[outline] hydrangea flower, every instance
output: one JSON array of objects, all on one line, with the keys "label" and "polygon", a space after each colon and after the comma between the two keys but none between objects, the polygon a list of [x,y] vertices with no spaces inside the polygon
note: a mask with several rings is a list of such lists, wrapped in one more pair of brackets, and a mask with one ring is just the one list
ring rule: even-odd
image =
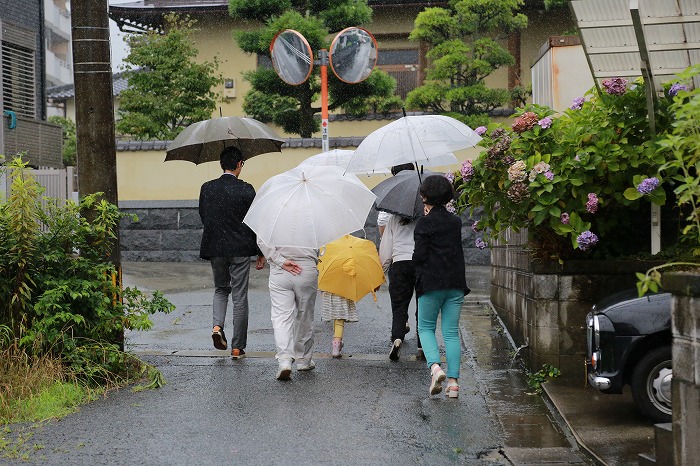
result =
[{"label": "hydrangea flower", "polygon": [[538,174],[544,174],[549,171],[550,171],[550,165],[545,162],[541,161],[536,164],[530,172],[529,175],[529,181],[532,182],[535,180]]},{"label": "hydrangea flower", "polygon": [[482,240],[481,238],[477,238],[475,241],[475,246],[480,249],[484,249],[487,247],[487,243]]},{"label": "hydrangea flower", "polygon": [[553,172],[548,170],[544,174],[545,178],[547,178],[547,180],[552,181],[554,177],[554,173]]},{"label": "hydrangea flower", "polygon": [[570,217],[568,213],[567,212],[563,212],[562,214],[561,212],[560,219],[561,223],[564,224],[568,225],[570,222]]},{"label": "hydrangea flower", "polygon": [[450,172],[448,172],[444,174],[444,177],[450,181],[450,183],[454,183],[455,176],[454,173]]},{"label": "hydrangea flower", "polygon": [[456,203],[454,199],[453,199],[445,205],[446,210],[451,213],[455,214],[456,212]]},{"label": "hydrangea flower", "polygon": [[592,213],[596,213],[598,209],[598,199],[596,194],[594,193],[589,193],[588,196],[588,200],[586,204],[586,208],[587,212]]},{"label": "hydrangea flower", "polygon": [[531,129],[538,123],[539,119],[538,115],[533,112],[524,112],[521,116],[517,118],[512,125],[512,130],[519,134]]},{"label": "hydrangea flower", "polygon": [[516,182],[522,182],[526,177],[526,171],[525,173],[526,166],[525,161],[519,160],[512,164],[508,169],[508,176],[509,180]]},{"label": "hydrangea flower", "polygon": [[582,251],[586,251],[596,245],[598,241],[598,236],[588,230],[586,230],[577,237],[577,242],[579,247]]},{"label": "hydrangea flower", "polygon": [[623,95],[627,89],[627,85],[628,81],[626,79],[617,77],[619,78],[614,78],[603,80],[602,84],[608,94],[613,95]]},{"label": "hydrangea flower", "polygon": [[660,182],[658,178],[654,177],[650,178],[646,178],[637,186],[637,190],[640,194],[647,195],[649,194],[658,187]]},{"label": "hydrangea flower", "polygon": [[675,83],[669,88],[668,92],[669,96],[674,97],[678,94],[679,91],[683,91],[687,90],[687,86],[684,85],[679,83]]},{"label": "hydrangea flower", "polygon": [[552,119],[550,117],[546,117],[538,121],[538,125],[543,129],[546,129],[551,127],[552,123]]},{"label": "hydrangea flower", "polygon": [[472,231],[477,232],[478,230],[478,228],[479,220],[476,220],[472,225],[471,227]]},{"label": "hydrangea flower", "polygon": [[462,164],[460,170],[461,175],[463,180],[466,182],[470,181],[473,177],[474,171],[471,160],[465,160]]},{"label": "hydrangea flower", "polygon": [[487,130],[488,129],[484,126],[478,126],[474,131],[480,136],[484,134]]},{"label": "hydrangea flower", "polygon": [[575,98],[574,98],[570,107],[569,108],[573,110],[580,110],[582,107],[585,100],[583,97],[577,97]]}]

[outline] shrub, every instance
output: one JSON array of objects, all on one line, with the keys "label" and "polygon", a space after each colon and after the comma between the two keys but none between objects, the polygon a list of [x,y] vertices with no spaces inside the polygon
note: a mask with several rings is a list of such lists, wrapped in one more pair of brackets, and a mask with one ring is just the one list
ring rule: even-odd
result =
[{"label": "shrub", "polygon": [[[533,105],[518,110],[511,125],[495,124],[478,130],[483,133],[482,145],[486,148],[473,162],[467,160],[455,175],[455,186],[459,193],[458,210],[485,208],[477,227],[488,243],[502,238],[506,230],[527,228],[534,255],[543,260],[562,260],[582,257],[600,259],[629,256],[648,249],[650,242],[649,226],[650,203],[664,205],[668,192],[675,188],[675,195],[682,196],[687,188],[678,188],[678,183],[691,184],[688,175],[679,174],[684,170],[670,159],[663,143],[683,119],[679,101],[688,97],[681,91],[676,98],[670,86],[657,106],[655,117],[658,136],[651,133],[647,111],[645,83],[640,79],[630,83],[620,77],[604,81],[600,94],[591,89],[584,97],[576,98],[570,108],[558,116],[551,108]],[[683,131],[697,130],[688,109],[688,123]],[[696,144],[683,136],[674,143]],[[686,235],[696,230],[692,228],[682,231]]]},{"label": "shrub", "polygon": [[[21,349],[31,355],[52,355],[70,367],[72,373],[90,383],[100,384],[142,369],[121,348],[120,341],[124,328],[147,329],[151,324],[148,316],[156,312],[169,312],[175,307],[157,291],[148,297],[137,289],[127,288],[122,291],[117,268],[108,260],[120,219],[124,216],[116,206],[100,198],[99,194],[86,196],[77,204],[69,200],[62,205],[58,200],[41,198],[42,189],[32,177],[19,157],[8,165],[8,177],[13,182],[7,202],[0,204],[0,324],[8,327]],[[81,213],[86,211],[94,213],[90,222]]]}]

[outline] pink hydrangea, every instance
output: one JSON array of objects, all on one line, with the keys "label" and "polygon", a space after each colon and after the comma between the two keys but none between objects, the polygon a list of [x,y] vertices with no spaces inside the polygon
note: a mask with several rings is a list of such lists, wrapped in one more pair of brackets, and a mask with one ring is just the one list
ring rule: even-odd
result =
[{"label": "pink hydrangea", "polygon": [[589,193],[588,196],[588,200],[586,204],[586,208],[587,212],[592,213],[596,213],[598,209],[598,199],[596,194],[594,193]]},{"label": "pink hydrangea", "polygon": [[473,177],[474,171],[471,160],[465,160],[462,164],[460,170],[461,175],[463,180],[466,182],[470,181]]},{"label": "pink hydrangea", "polygon": [[627,89],[627,85],[628,81],[623,78],[618,77],[614,78],[603,80],[602,84],[606,92],[611,95],[623,95]]},{"label": "pink hydrangea", "polygon": [[561,212],[560,219],[561,223],[564,224],[568,225],[570,222],[570,217],[568,213],[567,212],[563,212],[562,214]]},{"label": "pink hydrangea", "polygon": [[484,126],[479,126],[474,130],[477,134],[481,136],[482,135],[487,131],[487,128]]}]

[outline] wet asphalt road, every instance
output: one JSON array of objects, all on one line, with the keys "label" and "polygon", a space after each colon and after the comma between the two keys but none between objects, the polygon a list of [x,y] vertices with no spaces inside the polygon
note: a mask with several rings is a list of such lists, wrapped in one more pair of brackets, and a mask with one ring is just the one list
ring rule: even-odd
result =
[{"label": "wet asphalt road", "polygon": [[[13,426],[10,436],[31,435],[26,444],[28,462],[0,457],[0,464],[113,465],[200,465],[208,464],[309,465],[449,464],[478,465],[542,464],[536,456],[544,454],[550,464],[587,464],[552,420],[540,397],[527,396],[522,372],[503,366],[513,348],[502,347],[499,371],[484,371],[478,361],[494,348],[484,349],[495,334],[488,312],[475,313],[477,324],[462,329],[463,349],[460,399],[428,396],[429,372],[424,362],[415,360],[415,319],[411,318],[411,329],[398,362],[388,360],[391,312],[385,285],[379,292],[376,304],[370,296],[357,303],[361,322],[346,324],[344,356],[336,360],[329,356],[332,327],[316,318],[316,370],[292,373],[292,381],[275,381],[274,343],[270,321],[266,271],[251,271],[249,337],[246,358],[236,362],[211,346],[211,273],[207,262],[166,264],[124,263],[124,284],[146,290],[160,289],[178,308],[171,314],[154,316],[154,328],[147,332],[131,332],[126,335],[127,348],[160,369],[168,383],[161,389],[135,392],[127,388],[115,391],[59,421],[50,421],[37,426]],[[479,286],[477,277],[469,283],[478,299]]]}]

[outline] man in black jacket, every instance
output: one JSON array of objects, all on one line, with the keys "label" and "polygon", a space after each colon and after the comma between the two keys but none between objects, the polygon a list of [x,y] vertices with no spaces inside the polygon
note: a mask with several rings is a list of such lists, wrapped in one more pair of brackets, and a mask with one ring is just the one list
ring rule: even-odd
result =
[{"label": "man in black jacket", "polygon": [[239,179],[244,162],[241,152],[236,147],[228,147],[221,152],[220,163],[223,173],[220,178],[203,183],[200,191],[199,204],[199,214],[204,227],[200,250],[200,257],[211,262],[215,289],[213,301],[213,321],[212,338],[215,348],[224,350],[228,348],[224,330],[229,294],[233,304],[233,335],[231,341],[231,355],[235,360],[244,356],[247,339],[248,317],[248,287],[251,256],[257,255],[256,269],[261,270],[266,260],[257,246],[255,233],[242,221],[255,197],[255,191],[252,185]]}]

